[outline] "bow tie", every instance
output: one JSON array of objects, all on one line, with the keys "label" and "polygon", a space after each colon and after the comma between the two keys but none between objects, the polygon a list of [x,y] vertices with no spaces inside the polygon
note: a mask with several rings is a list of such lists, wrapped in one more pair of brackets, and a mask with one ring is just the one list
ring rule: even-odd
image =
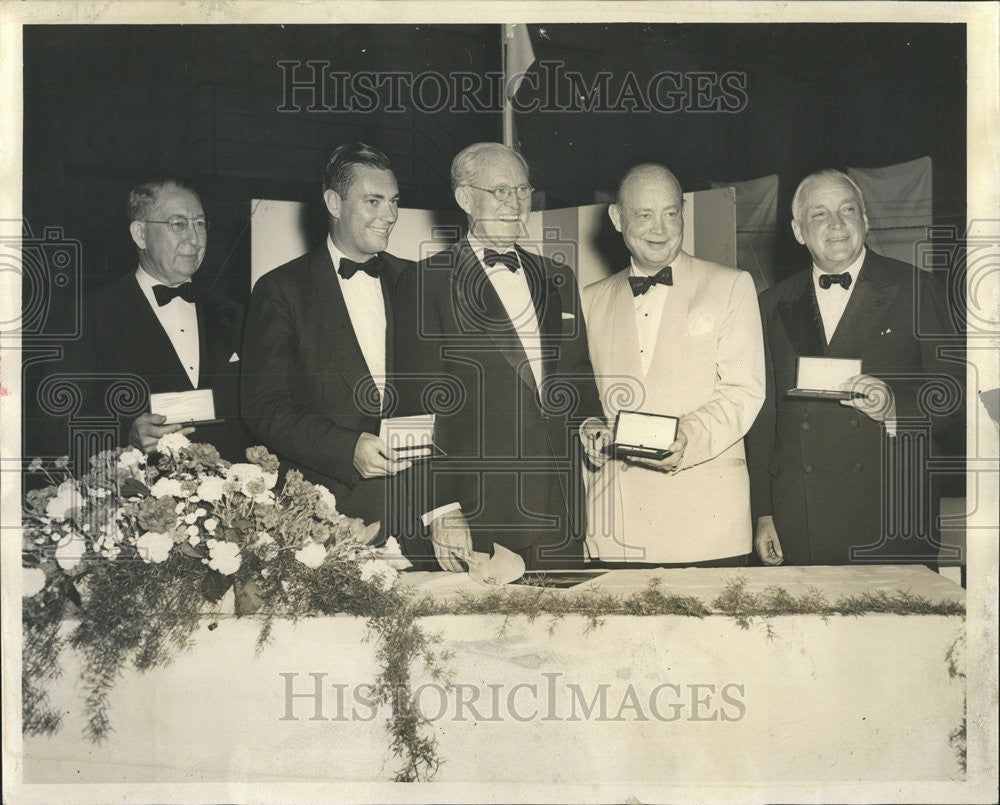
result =
[{"label": "bow tie", "polygon": [[822,289],[828,289],[834,284],[839,284],[843,289],[848,290],[852,283],[852,278],[849,272],[845,272],[840,274],[822,274],[819,278],[819,284]]},{"label": "bow tie", "polygon": [[644,295],[653,285],[659,284],[672,286],[672,271],[671,266],[666,266],[652,276],[630,276],[628,280],[634,296]]},{"label": "bow tie", "polygon": [[186,282],[178,286],[171,287],[160,284],[154,285],[152,289],[158,306],[164,306],[177,297],[191,303],[195,302],[195,294],[193,286],[191,282]]},{"label": "bow tie", "polygon": [[359,270],[374,278],[379,278],[382,268],[382,260],[380,255],[376,254],[364,262],[360,263],[345,257],[341,257],[338,272],[344,280],[350,280]]},{"label": "bow tie", "polygon": [[510,271],[515,272],[521,267],[517,256],[515,252],[511,251],[500,253],[488,248],[484,250],[483,262],[489,267],[494,267],[498,261],[504,264]]}]

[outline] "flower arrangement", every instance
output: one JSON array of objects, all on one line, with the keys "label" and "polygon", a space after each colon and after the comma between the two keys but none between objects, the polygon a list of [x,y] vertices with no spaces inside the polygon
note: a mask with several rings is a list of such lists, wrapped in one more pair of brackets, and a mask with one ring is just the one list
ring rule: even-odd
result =
[{"label": "flower arrangement", "polygon": [[[409,565],[392,537],[383,548],[372,547],[380,523],[366,524],[337,511],[335,496],[325,487],[307,482],[297,470],[288,471],[279,486],[279,459],[260,446],[247,449],[247,463],[229,464],[212,445],[193,443],[181,434],[170,434],[159,440],[155,467],[135,448],[106,451],[91,459],[91,470],[78,479],[69,476],[66,459],[56,464],[66,478],[53,476],[36,460],[28,469],[44,472],[51,485],[27,493],[22,521],[23,730],[30,735],[58,730],[60,718],[48,705],[44,682],[59,675],[59,656],[66,643],[83,654],[88,738],[99,742],[109,731],[108,691],[129,662],[139,671],[169,663],[175,652],[188,648],[206,612],[219,612],[221,599],[230,592],[236,616],[255,614],[261,621],[258,651],[268,642],[273,618],[345,613],[368,618],[373,631],[384,642],[403,647],[394,653],[382,652],[385,670],[376,683],[386,705],[405,707],[392,692],[408,677],[409,662],[420,655],[433,671],[438,667],[432,643],[415,622],[409,594],[397,582],[397,570]],[[400,779],[418,779],[434,766],[433,743],[416,735],[418,723],[406,723],[398,714],[388,722],[390,731],[410,730],[414,740],[394,740],[393,751],[408,758]],[[61,625],[68,616],[79,621],[66,637]]]}]

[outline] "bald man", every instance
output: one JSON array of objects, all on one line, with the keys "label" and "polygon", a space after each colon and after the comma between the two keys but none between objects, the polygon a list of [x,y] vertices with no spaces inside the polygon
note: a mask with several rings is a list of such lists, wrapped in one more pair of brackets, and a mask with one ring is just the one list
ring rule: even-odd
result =
[{"label": "bald man", "polygon": [[631,253],[631,263],[619,272],[584,289],[583,300],[591,356],[608,423],[612,424],[620,408],[679,417],[678,436],[665,460],[612,458],[590,476],[588,487],[588,550],[591,557],[609,565],[685,565],[726,566],[746,564],[752,549],[749,486],[743,441],[764,400],[764,353],[759,313],[753,279],[744,271],[697,259],[682,250],[684,204],[680,184],[663,165],[646,164],[633,167],[623,179],[608,215]]}]

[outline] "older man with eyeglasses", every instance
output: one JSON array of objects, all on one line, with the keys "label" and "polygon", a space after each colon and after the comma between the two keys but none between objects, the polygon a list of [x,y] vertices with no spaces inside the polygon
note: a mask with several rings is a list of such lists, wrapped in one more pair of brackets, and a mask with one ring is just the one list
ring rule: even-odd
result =
[{"label": "older man with eyeglasses", "polygon": [[[498,143],[478,143],[465,148],[452,160],[451,178],[455,199],[468,217],[468,234],[451,247],[428,258],[401,275],[396,294],[396,366],[420,378],[416,384],[398,383],[404,409],[436,413],[435,441],[447,456],[433,459],[430,501],[424,514],[438,562],[445,570],[462,571],[471,552],[492,553],[495,543],[521,554],[528,570],[582,565],[583,503],[579,425],[601,411],[589,356],[578,290],[572,266],[550,260],[523,246],[533,195],[522,155]],[[437,383],[452,386],[452,394],[432,394]]]},{"label": "older man with eyeglasses", "polygon": [[[242,461],[250,439],[238,416],[239,350],[243,312],[240,305],[191,280],[201,266],[206,250],[209,225],[198,194],[181,180],[171,178],[144,183],[131,191],[128,201],[129,232],[137,250],[138,268],[84,298],[82,338],[68,347],[59,371],[76,377],[85,398],[86,415],[119,417],[119,442],[151,453],[162,436],[178,432],[217,446],[224,459]],[[211,390],[213,409],[199,407],[196,418],[207,421],[196,428],[149,411],[148,394]],[[121,399],[110,390],[115,385],[132,390]]]}]

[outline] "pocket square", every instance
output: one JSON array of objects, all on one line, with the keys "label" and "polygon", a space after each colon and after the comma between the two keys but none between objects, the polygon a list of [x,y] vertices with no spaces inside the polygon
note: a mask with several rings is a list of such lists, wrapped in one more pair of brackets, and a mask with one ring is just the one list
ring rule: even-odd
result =
[{"label": "pocket square", "polygon": [[564,311],[563,313],[562,311],[561,318],[564,320],[570,320],[575,319],[575,315]]},{"label": "pocket square", "polygon": [[238,362],[240,360],[239,355],[235,352],[234,352],[229,359],[230,363],[234,362]]}]

